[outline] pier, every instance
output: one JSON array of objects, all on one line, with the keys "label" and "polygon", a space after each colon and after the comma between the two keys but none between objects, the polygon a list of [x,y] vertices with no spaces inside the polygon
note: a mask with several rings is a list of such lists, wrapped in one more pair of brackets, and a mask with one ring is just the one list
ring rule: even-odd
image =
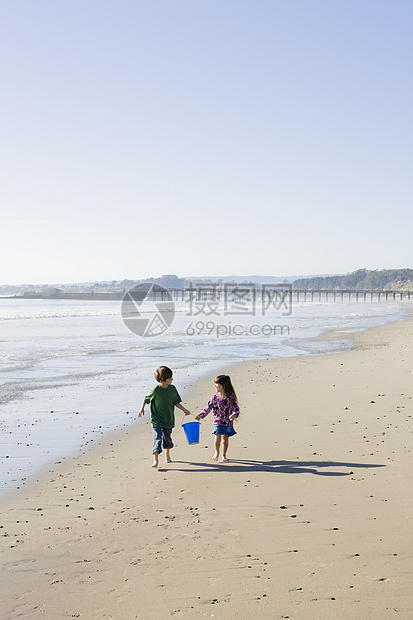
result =
[{"label": "pier", "polygon": [[[277,289],[273,288],[273,294],[278,295],[279,299],[296,303],[303,302],[328,302],[345,303],[403,301],[413,299],[413,291],[395,291],[383,290],[379,291],[361,290],[327,290],[323,289],[299,290],[295,290],[291,287],[278,285]],[[169,292],[175,301],[179,300],[184,301],[192,294],[194,300],[201,301],[218,302],[224,298],[228,291],[220,287],[203,287],[198,289],[169,289]],[[241,284],[236,287],[240,294],[254,291],[257,298],[261,296],[262,288],[257,286],[254,290]],[[158,299],[163,299],[164,292],[159,291],[153,296]]]},{"label": "pier", "polygon": [[[378,291],[364,290],[340,290],[310,289],[306,290],[294,289],[292,285],[284,284],[257,286],[249,284],[245,286],[241,283],[230,287],[224,287],[215,285],[184,288],[173,288],[167,289],[162,287],[154,288],[149,297],[154,301],[165,301],[169,300],[180,301],[186,301],[191,298],[198,302],[218,302],[226,299],[228,295],[238,295],[239,299],[253,298],[258,300],[264,294],[285,303],[314,302],[330,302],[345,303],[403,301],[413,299],[413,291],[396,291],[382,290]],[[122,300],[127,291],[105,292],[57,292],[47,295],[30,291],[23,295],[10,297],[16,299],[35,299],[54,300],[58,299],[115,301]]]},{"label": "pier", "polygon": [[409,300],[413,297],[413,291],[391,291],[385,290],[380,291],[358,290],[321,290],[292,290],[292,299],[297,303],[301,301],[308,302],[335,302],[348,303],[353,302],[358,303],[359,301],[364,302],[398,301]]}]

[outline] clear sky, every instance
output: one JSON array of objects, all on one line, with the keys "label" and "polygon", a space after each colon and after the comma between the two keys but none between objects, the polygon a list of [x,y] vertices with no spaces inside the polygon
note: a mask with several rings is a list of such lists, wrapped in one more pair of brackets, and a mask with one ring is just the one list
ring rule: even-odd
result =
[{"label": "clear sky", "polygon": [[363,267],[370,269],[413,267],[412,111],[413,107],[413,2],[403,0],[0,0],[1,91],[0,110],[1,183],[0,284],[57,283],[154,277],[170,272],[180,275],[284,275],[344,273]]}]

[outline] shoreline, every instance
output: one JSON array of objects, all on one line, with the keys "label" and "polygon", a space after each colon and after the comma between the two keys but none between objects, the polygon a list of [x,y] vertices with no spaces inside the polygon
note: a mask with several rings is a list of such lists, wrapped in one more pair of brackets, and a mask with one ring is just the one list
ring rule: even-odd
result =
[{"label": "shoreline", "polygon": [[[67,363],[74,363],[64,357],[52,358],[44,363],[45,367],[32,376],[28,370],[10,376],[8,383],[12,398],[3,405],[3,438],[0,458],[3,472],[1,481],[0,498],[9,496],[17,489],[27,485],[27,481],[36,477],[56,459],[76,456],[85,445],[97,443],[101,439],[102,429],[104,434],[129,427],[133,412],[130,405],[136,401],[136,395],[152,383],[153,369],[148,362],[138,369],[137,362],[130,367],[126,357],[121,355],[118,368],[111,361],[107,367],[104,358],[98,359],[96,368],[91,357],[82,355],[77,361],[80,365],[75,374],[65,375]],[[347,328],[342,328],[342,338],[329,339],[325,336],[288,338],[288,344],[283,340],[273,349],[274,343],[269,341],[268,353],[260,343],[257,359],[266,359],[272,356],[290,357],[325,354],[348,349],[351,342],[346,333]],[[190,357],[186,360],[178,356],[175,361],[166,359],[166,363],[175,370],[176,383],[184,393],[187,386],[196,384],[213,369],[219,365],[208,357],[198,363]],[[243,362],[231,359],[230,343],[226,343],[224,349],[216,350],[227,357],[218,364],[226,369]],[[388,320],[389,316],[396,320],[407,308],[399,306],[395,314],[376,317],[368,317],[367,321]],[[365,329],[366,316],[355,318],[359,329]],[[15,398],[21,390],[26,390],[20,398]],[[210,354],[216,356],[209,343]],[[341,319],[336,316],[335,323]]]},{"label": "shoreline", "polygon": [[[41,466],[33,470],[27,469],[19,476],[15,477],[0,490],[0,507],[3,500],[28,487],[44,476],[56,460],[63,461],[83,455],[85,451],[101,445],[102,438],[124,433],[126,429],[144,421],[135,419],[133,411],[129,411],[131,399],[129,392],[136,392],[135,386],[124,385],[122,392],[122,403],[118,403],[119,395],[114,398],[113,390],[107,393],[112,409],[116,412],[116,424],[101,430],[102,414],[92,416],[89,421],[73,409],[71,418],[79,426],[69,441],[83,436],[83,441],[78,441],[69,448],[61,450],[65,440],[57,440],[61,445],[57,451],[50,450],[23,456],[22,452],[16,455],[10,454],[4,443],[5,455],[2,462],[6,465],[10,463],[8,459],[29,460],[30,465],[40,458]],[[284,356],[275,359],[294,359],[298,357],[310,357],[320,355],[332,355],[352,350],[356,345],[356,335],[380,326],[369,327],[347,328],[327,329],[318,335],[304,339],[308,346],[304,349],[299,346],[287,345],[296,351],[296,355]],[[44,410],[49,411],[50,404],[48,403],[50,390],[57,389],[52,405],[54,409],[62,397],[66,403],[70,400],[71,387],[77,383],[75,376],[72,383],[68,382],[67,386],[59,385],[55,388],[49,386],[32,388],[31,392],[39,390],[40,402]],[[191,393],[191,388],[207,381],[213,361],[200,362],[197,374],[190,377],[185,366],[178,371],[187,375],[179,386],[181,394]],[[255,360],[229,361],[220,366],[220,371],[225,372],[232,368],[269,359],[262,357]],[[19,445],[29,447],[37,438],[32,429],[30,433],[22,430]],[[341,341],[337,350],[326,350],[322,347],[318,352],[313,346],[318,342],[323,343]],[[413,308],[402,308],[402,316],[384,324],[385,325],[404,320],[413,312]],[[30,391],[16,400],[22,405],[31,406]],[[88,410],[88,403],[81,385],[77,398]],[[20,422],[19,427],[24,428],[30,424]],[[49,413],[61,414],[58,409]],[[74,409],[81,409],[77,401]],[[69,425],[73,429],[73,425],[69,419]],[[40,404],[34,398],[36,405]],[[55,433],[52,428],[48,431]],[[67,437],[71,437],[69,428],[69,433]]]},{"label": "shoreline", "polygon": [[[208,417],[202,424],[200,445],[188,446],[176,414],[174,464],[151,469],[151,431],[148,421],[102,439],[101,444],[52,467],[40,478],[1,503],[2,561],[1,583],[1,605],[6,618],[53,619],[60,617],[135,619],[216,617],[231,620],[257,615],[266,620],[284,616],[300,620],[367,620],[410,619],[413,615],[411,534],[413,465],[410,439],[413,429],[413,317],[411,311],[403,320],[351,334],[355,347],[342,353],[243,362],[232,367],[230,373],[242,407],[236,436],[230,439],[229,463],[213,463],[212,421]],[[182,401],[192,412],[201,409],[213,393],[212,376],[188,386]]]}]

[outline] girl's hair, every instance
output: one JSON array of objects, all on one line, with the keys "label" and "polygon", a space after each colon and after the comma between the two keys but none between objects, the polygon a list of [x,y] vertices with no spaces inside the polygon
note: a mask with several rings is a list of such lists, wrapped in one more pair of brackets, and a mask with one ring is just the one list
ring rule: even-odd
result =
[{"label": "girl's hair", "polygon": [[154,376],[157,382],[165,381],[173,376],[173,373],[171,369],[165,366],[161,366],[154,371]]},{"label": "girl's hair", "polygon": [[226,396],[230,395],[234,397],[235,401],[238,402],[236,394],[230,378],[228,375],[219,375],[215,378],[214,383],[220,384],[224,389]]}]

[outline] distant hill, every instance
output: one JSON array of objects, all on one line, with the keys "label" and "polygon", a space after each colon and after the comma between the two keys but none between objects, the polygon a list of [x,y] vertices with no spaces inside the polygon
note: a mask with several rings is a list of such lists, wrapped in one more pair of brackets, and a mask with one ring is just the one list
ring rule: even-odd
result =
[{"label": "distant hill", "polygon": [[317,276],[309,275],[276,276],[245,275],[211,276],[189,276],[185,278],[186,282],[194,281],[215,282],[228,282],[245,283],[266,284],[291,283],[295,280],[300,279],[316,277],[326,277],[331,274],[318,274]]},{"label": "distant hill", "polygon": [[91,294],[100,295],[112,293],[123,293],[138,284],[152,282],[160,285],[168,289],[183,289],[195,283],[207,283],[220,284],[224,282],[228,282],[256,284],[290,282],[303,276],[290,276],[286,277],[274,276],[258,276],[254,275],[246,276],[202,276],[180,277],[174,274],[166,274],[159,277],[143,279],[130,279],[74,283],[42,284],[0,285],[0,296],[14,296],[21,297],[25,296],[52,297],[61,294]]},{"label": "distant hill", "polygon": [[413,291],[413,269],[405,269],[372,270],[362,269],[358,270],[345,275],[330,276],[324,277],[320,276],[314,277],[297,279],[292,283],[295,290],[361,290],[374,291],[384,290],[399,291]]},{"label": "distant hill", "polygon": [[375,271],[362,269],[343,275],[291,276],[282,277],[278,276],[224,276],[180,277],[174,274],[166,274],[156,278],[140,279],[134,280],[130,279],[64,284],[44,284],[0,285],[0,296],[31,297],[47,297],[52,298],[60,295],[71,296],[90,294],[94,299],[109,297],[114,294],[119,298],[135,285],[148,282],[153,282],[170,289],[183,289],[193,284],[201,283],[219,285],[226,282],[233,282],[239,284],[276,284],[285,282],[292,283],[294,290],[359,290],[376,291],[380,290],[403,291],[413,291],[413,269],[395,269]]}]

